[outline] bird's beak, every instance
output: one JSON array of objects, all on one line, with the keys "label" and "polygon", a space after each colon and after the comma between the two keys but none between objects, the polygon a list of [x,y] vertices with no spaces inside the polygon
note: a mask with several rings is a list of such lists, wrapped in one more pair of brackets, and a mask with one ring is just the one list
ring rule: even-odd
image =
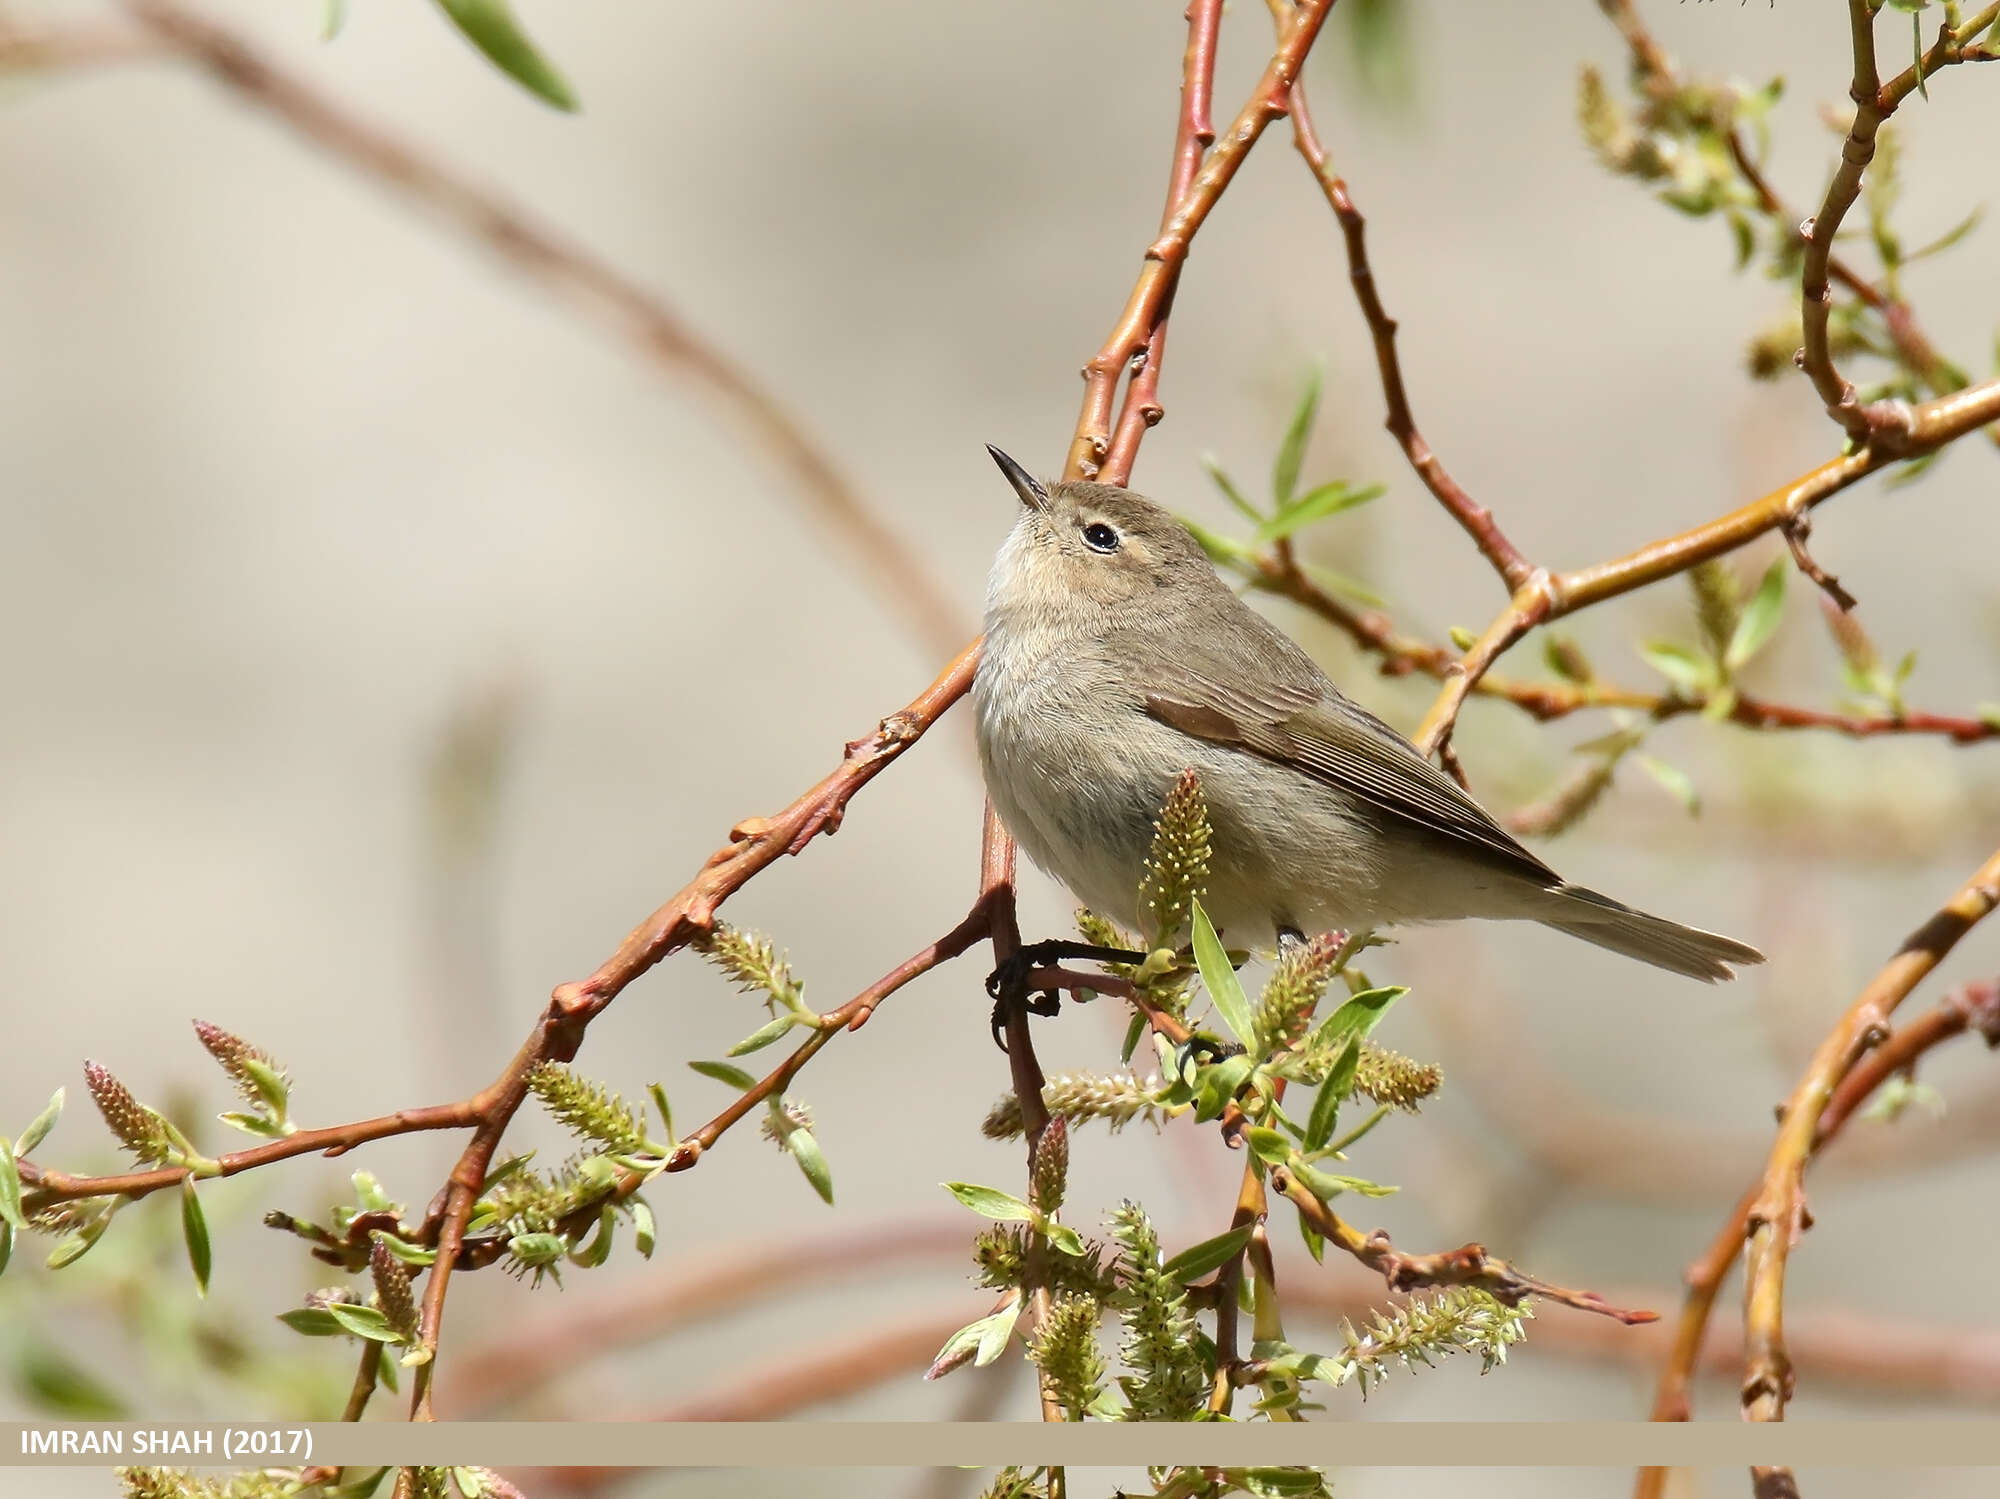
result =
[{"label": "bird's beak", "polygon": [[1024,506],[1039,512],[1047,512],[1051,499],[1045,487],[1008,454],[989,444],[986,449],[1014,489]]}]

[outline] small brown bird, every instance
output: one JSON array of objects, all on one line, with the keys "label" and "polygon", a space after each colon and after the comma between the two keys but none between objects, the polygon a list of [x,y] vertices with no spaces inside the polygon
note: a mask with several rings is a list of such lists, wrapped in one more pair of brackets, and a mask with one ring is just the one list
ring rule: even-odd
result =
[{"label": "small brown bird", "polygon": [[1205,792],[1214,838],[1205,909],[1236,946],[1270,947],[1280,935],[1476,918],[1532,920],[1657,967],[1711,983],[1764,956],[1744,943],[1644,913],[1562,879],[1391,727],[1345,697],[1308,655],[1225,586],[1190,533],[1170,513],[1130,490],[1089,482],[1040,483],[999,450],[988,448],[1018,494],[1023,510],[1001,549],[989,582],[985,645],[972,691],[985,784],[1005,825],[1029,856],[1098,913],[1136,927],[1138,892],[1157,812],[1177,776],[1192,767]]}]

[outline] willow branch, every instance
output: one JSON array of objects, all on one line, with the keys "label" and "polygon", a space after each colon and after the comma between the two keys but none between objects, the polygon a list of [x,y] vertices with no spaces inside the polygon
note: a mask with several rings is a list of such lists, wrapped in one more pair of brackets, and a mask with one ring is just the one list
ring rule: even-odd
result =
[{"label": "willow branch", "polygon": [[[1309,167],[1337,218],[1343,235],[1351,285],[1371,334],[1387,409],[1385,425],[1426,487],[1466,532],[1512,592],[1522,587],[1533,570],[1530,563],[1502,532],[1490,511],[1475,501],[1447,471],[1418,428],[1408,398],[1395,341],[1399,324],[1384,309],[1367,253],[1365,220],[1353,202],[1346,183],[1335,171],[1316,131],[1302,77],[1291,86],[1290,109],[1295,146]],[[1290,0],[1270,0],[1270,7],[1281,28],[1292,8]]]},{"label": "willow branch", "polygon": [[1781,1328],[1787,1255],[1808,1226],[1803,1181],[1806,1164],[1821,1138],[1822,1120],[1840,1085],[1866,1054],[1889,1039],[1888,1021],[1895,1008],[1973,926],[2000,904],[2000,852],[1996,852],[1929,921],[1913,932],[1893,959],[1878,973],[1821,1044],[1786,1105],[1781,1127],[1747,1218],[1745,1317],[1747,1364],[1742,1397],[1746,1420],[1780,1420],[1793,1380]]},{"label": "willow branch", "polygon": [[1534,1295],[1579,1309],[1608,1316],[1628,1325],[1657,1321],[1657,1313],[1617,1308],[1593,1292],[1567,1289],[1535,1278],[1490,1255],[1476,1242],[1454,1250],[1415,1255],[1396,1249],[1384,1231],[1365,1234],[1340,1219],[1282,1166],[1272,1167],[1269,1185],[1293,1202],[1302,1216],[1324,1239],[1380,1274],[1391,1291],[1403,1292],[1433,1286],[1477,1286],[1511,1307]]},{"label": "willow branch", "polygon": [[1912,407],[1906,438],[1894,445],[1870,445],[1832,460],[1728,514],[1610,561],[1558,574],[1537,570],[1459,663],[1418,730],[1416,742],[1428,751],[1447,737],[1467,696],[1498,657],[1536,626],[1675,575],[1703,561],[1726,554],[1767,533],[1796,523],[1799,517],[1888,464],[1938,449],[2000,418],[2000,380],[1994,380]]},{"label": "willow branch", "polygon": [[[1097,478],[1113,456],[1111,415],[1120,376],[1146,348],[1162,319],[1193,239],[1269,122],[1286,113],[1290,89],[1330,10],[1333,0],[1301,0],[1294,20],[1245,105],[1208,154],[1145,255],[1142,270],[1122,314],[1100,351],[1084,366],[1085,394],[1065,465],[1065,477]],[[1129,469],[1130,453],[1119,455]]]},{"label": "willow branch", "polygon": [[876,594],[896,608],[925,642],[939,653],[955,649],[971,631],[963,610],[935,581],[928,563],[900,530],[883,519],[785,406],[733,360],[695,333],[678,311],[587,249],[570,242],[514,202],[438,163],[389,131],[347,110],[233,32],[171,0],[124,0],[127,9],[161,45],[200,65],[241,97],[281,119],[313,144],[482,246],[575,312],[619,338],[661,371],[693,379],[790,478],[811,509],[877,584]]},{"label": "willow branch", "polygon": [[[1300,605],[1344,633],[1357,648],[1378,658],[1380,675],[1391,677],[1419,675],[1445,681],[1459,665],[1460,656],[1441,644],[1400,634],[1389,617],[1378,611],[1356,609],[1321,587],[1291,559],[1275,552],[1258,554],[1247,562],[1253,586]],[[1776,702],[1738,692],[1724,721],[1757,730],[1822,730],[1857,738],[1897,734],[1935,735],[1963,745],[2000,738],[2000,721],[1923,712],[1907,712],[1900,716],[1847,714]],[[1486,673],[1471,688],[1474,694],[1506,701],[1540,721],[1553,721],[1583,710],[1620,708],[1641,712],[1661,721],[1707,709],[1708,694],[1687,697],[1642,691],[1595,678],[1586,683],[1524,681]]]}]

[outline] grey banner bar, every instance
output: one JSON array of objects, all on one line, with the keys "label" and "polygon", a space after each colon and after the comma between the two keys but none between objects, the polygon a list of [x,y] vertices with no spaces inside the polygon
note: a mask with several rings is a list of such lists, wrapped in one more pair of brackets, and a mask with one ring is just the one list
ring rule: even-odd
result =
[{"label": "grey banner bar", "polygon": [[874,1422],[710,1423],[318,1423],[300,1426],[203,1423],[0,1423],[0,1466],[144,1464],[241,1468],[306,1464],[795,1468],[1038,1465],[1121,1467],[1147,1464],[1544,1467],[1659,1465],[1702,1467],[1751,1466],[1872,1467],[2000,1465],[2000,1420],[1750,1424],[1726,1421],[1675,1424],[1542,1422],[1477,1423],[1380,1421],[1285,1424],[1086,1424]]}]

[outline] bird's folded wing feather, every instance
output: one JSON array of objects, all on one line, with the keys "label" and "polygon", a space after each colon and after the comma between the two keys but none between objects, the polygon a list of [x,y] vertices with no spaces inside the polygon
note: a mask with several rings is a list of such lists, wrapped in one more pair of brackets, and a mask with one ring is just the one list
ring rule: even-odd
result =
[{"label": "bird's folded wing feather", "polygon": [[1203,671],[1201,663],[1175,662],[1171,683],[1152,684],[1143,692],[1146,711],[1159,721],[1189,736],[1253,753],[1349,793],[1392,817],[1445,837],[1480,860],[1541,884],[1556,885],[1560,877],[1518,842],[1452,780],[1386,724],[1339,693],[1302,654],[1287,673],[1266,685],[1238,686]]}]

